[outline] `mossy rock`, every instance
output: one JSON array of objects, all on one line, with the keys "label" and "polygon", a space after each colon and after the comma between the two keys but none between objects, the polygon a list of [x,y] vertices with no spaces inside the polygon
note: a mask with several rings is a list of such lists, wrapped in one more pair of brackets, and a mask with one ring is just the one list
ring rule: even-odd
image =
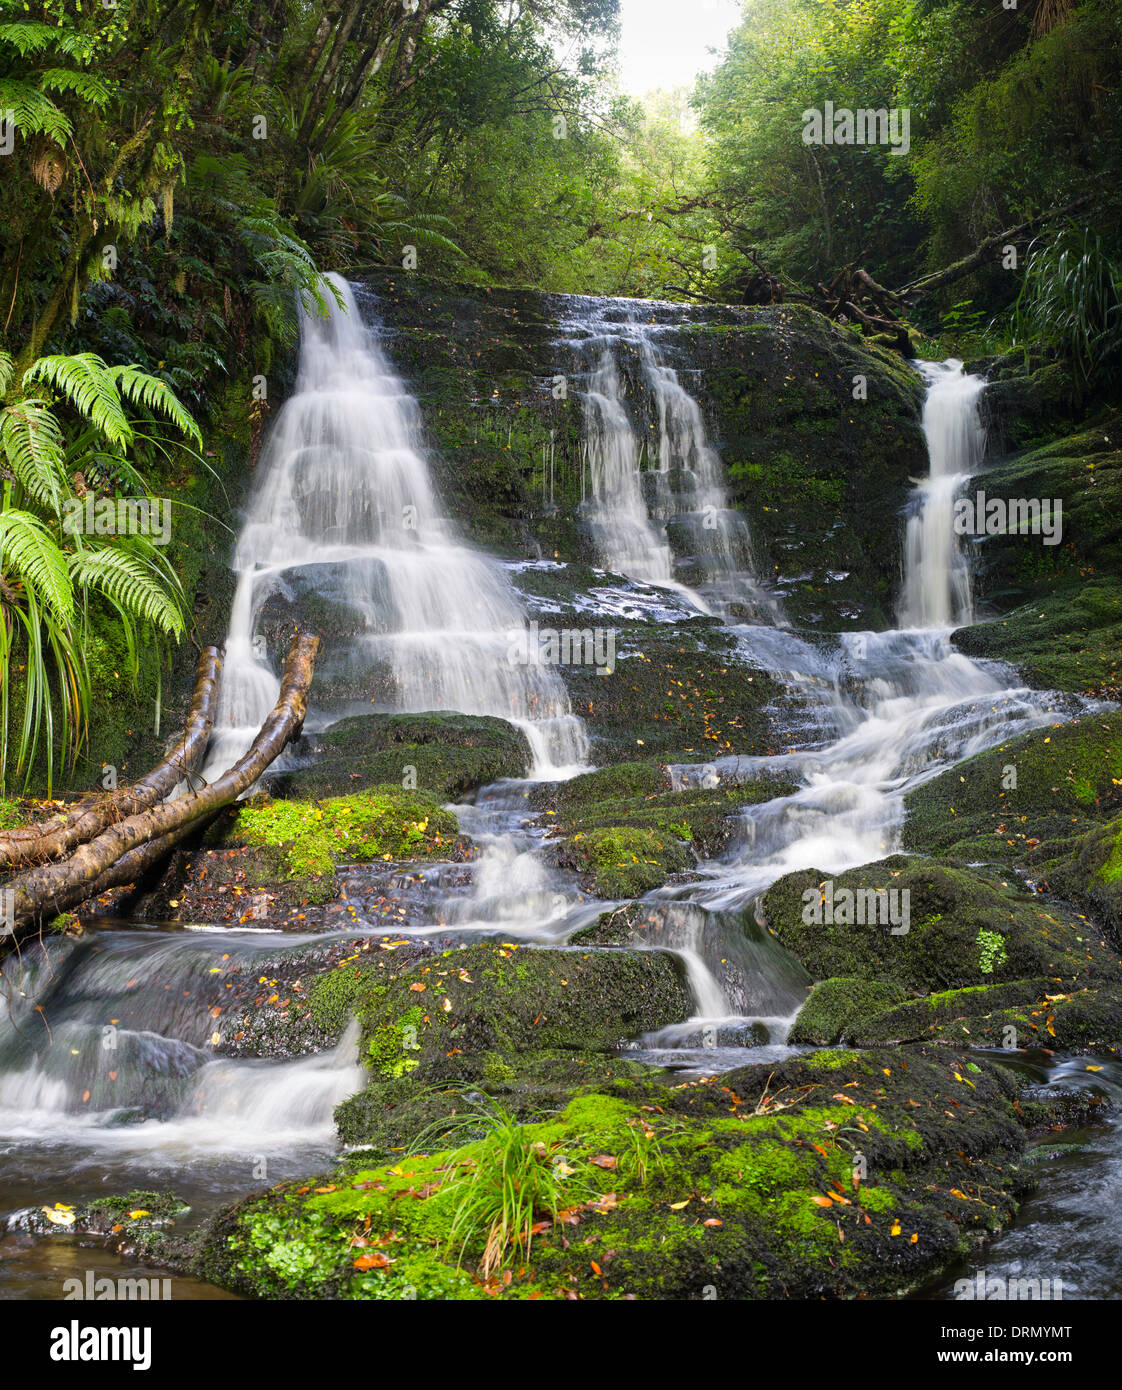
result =
[{"label": "mossy rock", "polygon": [[458,800],[482,786],[502,779],[526,777],[533,759],[524,732],[501,718],[451,713],[402,714],[375,714],[344,719],[313,739],[313,762],[282,774],[273,785],[287,797],[313,799],[344,794],[379,785],[412,786],[447,800]]},{"label": "mossy rock", "polygon": [[1122,810],[1122,719],[1111,710],[1062,724],[1050,725],[1016,737],[959,764],[906,794],[905,848],[931,852],[952,852],[974,859],[1018,862],[1041,841],[1085,833]]},{"label": "mossy rock", "polygon": [[1094,830],[1064,846],[1059,856],[1053,858],[1053,851],[1062,847],[1053,842],[1043,845],[1027,858],[1033,872],[1043,872],[1045,886],[1052,892],[1084,908],[1106,931],[1115,945],[1122,947],[1122,817]]},{"label": "mossy rock", "polygon": [[941,1042],[957,1047],[998,1047],[1008,1049],[1058,1048],[1116,1056],[1122,1051],[1122,998],[1116,984],[1065,992],[1051,979],[1036,979],[947,991],[904,1003],[871,1018],[858,1019],[845,1029],[845,1041],[862,1047],[905,1042]]},{"label": "mossy rock", "polygon": [[241,804],[208,835],[209,843],[280,851],[289,877],[303,879],[331,873],[337,863],[370,861],[377,859],[432,859],[448,857],[459,842],[458,822],[431,793],[401,790],[400,786],[380,785],[365,791],[318,801],[306,801],[263,798]]},{"label": "mossy rock", "polygon": [[878,1015],[886,1009],[907,999],[909,993],[901,985],[887,981],[873,981],[856,978],[831,978],[815,985],[795,1021],[788,1038],[791,1044],[828,1045],[847,1040],[849,1033],[865,1019]]},{"label": "mossy rock", "polygon": [[970,482],[969,495],[982,488],[989,498],[1059,499],[1062,504],[1062,534],[1057,544],[1045,544],[1041,535],[1002,534],[977,538],[972,543],[977,594],[1001,616],[955,633],[954,644],[970,656],[998,658],[1014,663],[1027,683],[1037,688],[1092,693],[1116,699],[1122,689],[1122,489],[1122,422],[1116,409],[1056,440],[994,463]]},{"label": "mossy rock", "polygon": [[693,868],[695,860],[687,844],[670,833],[625,827],[605,827],[575,834],[561,847],[558,857],[560,862],[580,872],[593,893],[606,899],[634,898],[661,886],[674,874]]},{"label": "mossy rock", "polygon": [[[489,1054],[480,1060],[475,1078],[469,1082],[421,1084],[412,1075],[373,1083],[336,1107],[335,1119],[340,1138],[347,1145],[391,1153],[414,1150],[423,1143],[429,1148],[444,1146],[453,1129],[459,1141],[484,1133],[491,1106],[498,1105],[520,1120],[536,1119],[561,1109],[577,1094],[623,1077],[652,1076],[655,1070],[642,1064],[595,1051],[547,1050],[528,1053]],[[348,1160],[369,1163],[370,1157],[348,1155]]]},{"label": "mossy rock", "polygon": [[747,666],[738,655],[736,636],[715,620],[703,617],[672,624],[616,624],[617,663],[610,674],[601,674],[592,666],[572,665],[557,668],[566,682],[574,712],[584,719],[592,744],[592,758],[599,766],[652,758],[668,763],[703,763],[724,754],[762,755],[778,751],[771,710],[785,688],[767,672]]},{"label": "mossy rock", "polygon": [[760,780],[671,790],[668,774],[655,762],[626,762],[585,774],[543,790],[538,799],[558,831],[573,835],[606,827],[624,827],[646,830],[689,842],[701,858],[713,858],[735,837],[741,808],[795,792],[793,784]]},{"label": "mossy rock", "polygon": [[623,1041],[685,1019],[692,1007],[677,958],[657,951],[601,951],[582,953],[489,943],[450,950],[389,980],[379,981],[358,998],[356,1007],[362,1030],[361,1056],[375,1080],[393,1080],[413,1073],[417,1082],[480,1078],[483,1068],[501,1061],[517,1070],[520,1055],[545,1051],[609,1052]]},{"label": "mossy rock", "polygon": [[[920,993],[1040,976],[1082,984],[1093,978],[1118,979],[1118,962],[1112,951],[1085,919],[1068,909],[999,876],[933,860],[898,856],[830,878],[815,870],[797,871],[777,881],[762,899],[766,922],[779,941],[818,979],[844,976],[866,980],[888,980]],[[895,935],[886,923],[848,924],[839,920],[844,894],[874,894],[884,889],[908,895],[908,930]],[[835,905],[833,925],[804,920],[831,885]]]},{"label": "mossy rock", "polygon": [[[1025,1135],[1016,1110],[1018,1082],[1000,1066],[911,1047],[871,1052],[827,1052],[679,1085],[623,1077],[573,1098],[561,1113],[521,1127],[500,1113],[478,1138],[452,1150],[423,1152],[363,1168],[351,1160],[335,1173],[280,1185],[217,1214],[201,1232],[190,1268],[197,1276],[255,1297],[374,1299],[566,1298],[666,1300],[891,1297],[918,1286],[1006,1224],[1034,1180],[1019,1163]],[[489,1175],[516,1165],[535,1231],[521,1243],[492,1239],[493,1267],[483,1270],[484,1249],[500,1208],[486,1205],[464,1226],[466,1203],[488,1190]]]}]

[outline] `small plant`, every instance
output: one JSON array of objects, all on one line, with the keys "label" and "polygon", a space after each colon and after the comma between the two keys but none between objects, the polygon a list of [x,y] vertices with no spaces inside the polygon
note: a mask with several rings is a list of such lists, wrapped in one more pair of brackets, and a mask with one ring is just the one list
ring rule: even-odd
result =
[{"label": "small plant", "polygon": [[463,1121],[464,1127],[484,1128],[484,1138],[451,1154],[448,1167],[459,1171],[449,1186],[457,1201],[449,1235],[450,1246],[458,1245],[461,1264],[468,1246],[483,1244],[480,1273],[486,1279],[515,1255],[529,1254],[537,1221],[555,1222],[567,1196],[579,1185],[564,1186],[575,1173],[559,1154],[558,1147],[532,1138],[530,1132],[499,1104],[487,1103]]},{"label": "small plant", "polygon": [[982,974],[993,974],[995,969],[1005,964],[1007,957],[1005,941],[1000,933],[980,928],[976,939],[979,947],[979,969]]}]

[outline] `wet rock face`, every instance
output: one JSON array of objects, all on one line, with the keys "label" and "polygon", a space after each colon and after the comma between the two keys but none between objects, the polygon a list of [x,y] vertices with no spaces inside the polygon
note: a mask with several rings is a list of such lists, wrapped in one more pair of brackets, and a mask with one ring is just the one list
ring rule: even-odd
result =
[{"label": "wet rock face", "polygon": [[[661,352],[702,406],[712,444],[720,451],[729,477],[732,505],[744,512],[753,536],[758,570],[781,585],[791,618],[804,625],[829,630],[886,626],[897,574],[901,514],[912,478],[923,473],[926,458],[918,419],[922,391],[918,376],[896,356],[866,343],[802,306],[750,308],[649,305]],[[395,363],[421,403],[425,427],[436,448],[431,461],[435,480],[452,516],[475,540],[514,556],[540,555],[571,561],[596,560],[580,517],[583,427],[580,373],[560,327],[592,312],[593,301],[521,291],[456,286],[387,270],[366,281]],[[690,536],[679,536],[679,561],[689,562]],[[669,474],[669,491],[680,491],[685,481]],[[610,319],[610,307],[597,300],[595,310]]]},{"label": "wet rock face", "polygon": [[377,785],[411,786],[457,802],[480,787],[505,778],[522,778],[528,773],[532,759],[525,735],[515,726],[499,718],[437,712],[405,715],[374,714],[343,719],[318,735],[307,735],[299,751],[299,765],[273,778],[271,786],[279,796],[302,798],[342,795]]}]

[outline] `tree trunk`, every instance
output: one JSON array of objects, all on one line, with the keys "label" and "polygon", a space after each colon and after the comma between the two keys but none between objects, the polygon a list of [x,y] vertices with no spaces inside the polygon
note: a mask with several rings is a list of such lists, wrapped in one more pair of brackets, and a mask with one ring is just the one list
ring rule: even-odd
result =
[{"label": "tree trunk", "polygon": [[135,783],[108,795],[87,797],[68,812],[39,823],[0,834],[0,870],[38,861],[61,858],[76,846],[92,839],[114,822],[142,812],[162,800],[199,761],[209,740],[217,703],[218,685],[222,662],[218,647],[212,646],[203,650],[197,666],[194,692],[183,734],[169,754],[151,771]]},{"label": "tree trunk", "polygon": [[287,659],[278,699],[247,753],[211,785],[118,822],[61,862],[27,871],[3,885],[12,895],[12,923],[18,936],[28,925],[76,906],[97,892],[132,881],[138,871],[151,865],[173,845],[247,791],[302,729],[315,659],[320,644],[319,637],[298,631],[294,636]]}]

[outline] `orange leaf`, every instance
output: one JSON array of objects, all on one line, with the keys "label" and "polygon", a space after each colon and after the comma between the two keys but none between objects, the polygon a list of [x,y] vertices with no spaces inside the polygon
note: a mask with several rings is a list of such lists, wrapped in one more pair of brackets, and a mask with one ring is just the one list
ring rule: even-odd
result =
[{"label": "orange leaf", "polygon": [[359,1257],[354,1262],[353,1267],[358,1270],[381,1269],[388,1268],[391,1262],[387,1256],[379,1252]]}]

